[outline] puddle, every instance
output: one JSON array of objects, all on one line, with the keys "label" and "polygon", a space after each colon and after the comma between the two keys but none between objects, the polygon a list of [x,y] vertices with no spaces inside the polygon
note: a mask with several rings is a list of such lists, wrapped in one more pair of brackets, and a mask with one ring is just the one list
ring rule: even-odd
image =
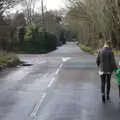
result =
[{"label": "puddle", "polygon": [[22,62],[20,66],[31,66],[34,65],[29,63],[23,62]]}]

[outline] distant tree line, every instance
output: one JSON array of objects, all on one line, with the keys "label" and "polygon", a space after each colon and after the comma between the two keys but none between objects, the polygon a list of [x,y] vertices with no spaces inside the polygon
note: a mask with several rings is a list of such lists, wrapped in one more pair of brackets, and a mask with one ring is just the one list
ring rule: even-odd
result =
[{"label": "distant tree line", "polygon": [[[0,47],[1,49],[16,51],[39,52],[48,51],[56,49],[57,46],[65,43],[65,32],[66,30],[61,23],[62,19],[61,13],[58,11],[45,11],[44,14],[44,25],[43,22],[43,16],[39,13],[35,12],[35,10],[36,0],[1,0],[0,3]],[[16,13],[9,13],[11,7],[12,9],[15,5],[19,5],[17,4],[21,4],[23,7],[21,11],[17,11]]]},{"label": "distant tree line", "polygon": [[100,43],[100,42],[104,42],[104,40],[106,40],[111,39],[114,47],[118,49],[120,49],[120,1],[118,0],[83,0],[85,1],[77,0],[69,0],[69,5],[68,7],[69,11],[66,17],[68,19],[71,30],[75,31],[76,35],[76,37],[80,42],[80,43],[88,45],[93,47],[94,48],[99,47]]}]

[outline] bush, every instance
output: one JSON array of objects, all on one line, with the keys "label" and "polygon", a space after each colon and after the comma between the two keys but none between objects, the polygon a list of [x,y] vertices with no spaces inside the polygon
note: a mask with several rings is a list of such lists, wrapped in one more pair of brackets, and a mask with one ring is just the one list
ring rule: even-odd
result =
[{"label": "bush", "polygon": [[45,42],[46,40],[45,45],[47,50],[52,50],[56,49],[57,43],[57,37],[51,34],[46,32],[46,38]]},{"label": "bush", "polygon": [[80,47],[83,51],[93,54],[94,52],[95,51],[91,48],[85,45],[81,44],[80,43]]},{"label": "bush", "polygon": [[13,67],[18,65],[19,63],[20,65],[20,60],[17,58],[18,57],[13,54],[7,54],[9,53],[2,55],[0,57],[0,69],[2,69],[8,67]]},{"label": "bush", "polygon": [[25,36],[25,41],[23,47],[22,45],[22,49],[31,51],[32,52],[36,51],[37,52],[42,52],[47,51],[45,52],[56,49],[57,44],[55,43],[57,43],[57,39],[56,36],[53,35],[47,32],[44,33],[41,29],[40,26],[33,25],[29,25],[27,28]]},{"label": "bush", "polygon": [[40,35],[39,28],[39,27],[34,25],[29,25],[27,28],[25,36],[25,41],[32,42],[40,41],[39,40]]}]

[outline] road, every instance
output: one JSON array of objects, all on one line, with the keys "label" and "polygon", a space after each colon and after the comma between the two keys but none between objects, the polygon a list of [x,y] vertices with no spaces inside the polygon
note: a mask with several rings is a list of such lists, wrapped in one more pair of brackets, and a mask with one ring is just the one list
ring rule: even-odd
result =
[{"label": "road", "polygon": [[112,80],[111,101],[104,105],[101,103],[100,88],[100,80],[97,74],[97,68],[95,62],[95,56],[89,54],[84,52],[78,47],[73,43],[67,43],[67,44],[59,48],[55,51],[48,54],[38,55],[18,55],[22,60],[27,62],[30,66],[19,66],[15,68],[10,68],[5,70],[0,73],[0,120],[120,120],[120,101],[118,97],[118,93],[117,86],[113,78]]}]

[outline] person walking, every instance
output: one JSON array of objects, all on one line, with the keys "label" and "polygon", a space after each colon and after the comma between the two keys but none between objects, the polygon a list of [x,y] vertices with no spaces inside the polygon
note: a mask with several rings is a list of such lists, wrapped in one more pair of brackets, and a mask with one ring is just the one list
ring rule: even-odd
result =
[{"label": "person walking", "polygon": [[115,61],[114,54],[112,50],[111,43],[111,41],[107,40],[109,41],[105,41],[103,48],[100,50],[99,50],[96,61],[97,65],[99,69],[99,74],[101,78],[101,88],[102,98],[102,102],[105,103],[107,98],[108,101],[109,100],[110,100],[109,94],[110,96],[111,81],[111,77],[112,73],[116,68],[117,70],[117,66]]}]

